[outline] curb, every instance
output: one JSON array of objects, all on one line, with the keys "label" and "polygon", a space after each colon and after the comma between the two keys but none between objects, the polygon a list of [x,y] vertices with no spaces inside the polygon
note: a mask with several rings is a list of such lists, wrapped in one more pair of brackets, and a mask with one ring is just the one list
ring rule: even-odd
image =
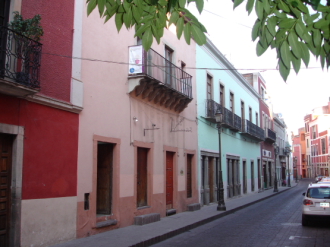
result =
[{"label": "curb", "polygon": [[163,241],[190,230],[198,227],[202,225],[206,224],[223,217],[236,212],[244,208],[277,195],[289,190],[297,185],[292,186],[289,188],[278,192],[274,192],[274,193],[265,197],[246,204],[239,206],[235,208],[218,214],[213,216],[194,223],[166,233],[140,242],[130,246],[131,247],[146,247]]}]

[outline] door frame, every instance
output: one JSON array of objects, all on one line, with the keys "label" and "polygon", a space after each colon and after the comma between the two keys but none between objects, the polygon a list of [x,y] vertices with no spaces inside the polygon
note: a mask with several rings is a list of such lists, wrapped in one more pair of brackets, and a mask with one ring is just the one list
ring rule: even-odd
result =
[{"label": "door frame", "polygon": [[[166,161],[165,164],[166,171],[165,178],[166,189],[165,193],[166,197],[165,199],[166,209],[170,209],[174,208],[174,168],[174,161],[175,153],[173,152],[166,151],[165,154],[166,158],[165,156]],[[171,203],[168,203],[167,193],[169,192],[169,188],[168,185],[170,185],[171,193],[171,197],[170,199]],[[171,171],[168,171],[169,166],[168,163],[168,157],[169,159]],[[168,177],[169,175],[172,176],[171,183],[169,183],[170,178]]]},{"label": "door frame", "polygon": [[0,123],[0,133],[7,134],[15,135],[13,142],[12,151],[12,156],[11,191],[11,220],[10,218],[11,225],[9,231],[9,238],[10,246],[20,246],[20,236],[21,214],[22,187],[22,176],[23,160],[24,138],[24,127],[22,126],[12,125]]},{"label": "door frame", "polygon": [[[153,199],[152,195],[153,191],[153,173],[154,153],[154,144],[152,143],[148,143],[139,141],[135,141],[133,142],[134,150],[134,203],[138,202],[137,201],[137,165],[138,161],[137,160],[138,148],[144,148],[149,149],[147,156],[147,206],[139,207],[134,206],[135,210],[139,210],[152,207],[153,203]],[[144,214],[144,211],[140,211],[143,212]]]},{"label": "door frame", "polygon": [[150,150],[151,149],[147,148],[137,147],[137,162],[136,177],[137,181],[136,186],[137,187],[136,192],[137,196],[136,205],[137,208],[142,208],[150,205],[150,199],[148,196],[148,184],[149,186],[148,179],[148,154]]},{"label": "door frame", "polygon": [[[111,215],[107,218],[115,219],[120,221],[119,206],[119,189],[120,175],[119,171],[120,163],[120,152],[121,140],[117,138],[108,137],[97,135],[93,135],[93,163],[92,186],[92,191],[83,191],[90,193],[90,204],[91,202],[90,209],[91,214],[90,218],[92,225],[92,227],[96,227],[97,219],[97,211],[96,207],[97,201],[97,148],[99,142],[104,142],[113,144],[113,163],[112,167],[113,169],[112,174],[113,178],[112,185],[112,210]],[[79,209],[82,210],[84,209]],[[82,212],[77,212],[80,213]]]},{"label": "door frame", "polygon": [[172,208],[177,210],[178,206],[178,170],[177,166],[178,162],[178,151],[179,151],[177,147],[173,147],[167,146],[164,145],[163,150],[163,154],[164,154],[163,158],[163,162],[164,182],[163,189],[164,187],[164,209],[166,212],[166,152],[170,152],[174,153],[173,156],[173,199]]}]

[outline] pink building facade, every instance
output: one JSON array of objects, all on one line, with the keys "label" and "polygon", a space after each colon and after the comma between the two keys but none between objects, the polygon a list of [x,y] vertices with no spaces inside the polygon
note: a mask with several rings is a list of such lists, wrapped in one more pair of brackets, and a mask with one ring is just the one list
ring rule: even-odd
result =
[{"label": "pink building facade", "polygon": [[306,149],[310,153],[301,159],[305,158],[308,168],[305,174],[311,174],[311,176],[323,175],[324,176],[329,176],[329,164],[330,160],[329,143],[329,139],[330,121],[329,117],[330,113],[330,101],[327,105],[318,107],[313,110],[311,114],[305,116],[305,128],[309,134],[306,143]]},{"label": "pink building facade", "polygon": [[293,164],[294,178],[297,179],[301,179],[302,175],[302,159],[301,161],[302,153],[302,149],[300,140],[300,135],[295,135],[293,136],[292,137],[292,141],[293,153],[292,151],[293,159]]},{"label": "pink building facade", "polygon": [[[88,59],[77,60],[75,66],[81,69],[80,85],[83,90],[83,110],[80,115],[79,124],[77,221],[77,238],[86,237],[90,235],[134,224],[144,224],[143,218],[153,221],[169,215],[185,211],[199,202],[197,183],[197,133],[195,87],[195,71],[187,68],[194,67],[196,60],[195,44],[187,45],[184,40],[177,40],[175,30],[167,29],[160,44],[154,43],[150,51],[144,52],[138,40],[134,37],[134,31],[121,30],[118,35],[113,19],[105,24],[96,11],[86,18],[86,5],[76,5],[76,16],[81,16],[81,22],[77,17],[74,30],[82,30],[75,37],[74,54]],[[93,58],[99,61],[88,61]]]}]

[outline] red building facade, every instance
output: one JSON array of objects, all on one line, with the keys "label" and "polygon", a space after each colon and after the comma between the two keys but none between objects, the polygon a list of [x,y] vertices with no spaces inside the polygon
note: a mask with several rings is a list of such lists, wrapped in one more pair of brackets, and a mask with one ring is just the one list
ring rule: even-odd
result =
[{"label": "red building facade", "polygon": [[[43,246],[55,243],[59,240],[67,240],[75,238],[77,179],[77,161],[79,114],[81,107],[73,105],[70,101],[73,93],[71,87],[72,59],[64,57],[72,55],[74,1],[43,2],[32,0],[25,0],[21,2],[13,0],[4,0],[4,7],[0,12],[1,19],[0,46],[0,131],[1,167],[0,171],[1,181],[0,218],[5,223],[0,231],[0,246]],[[18,11],[24,19],[31,18],[37,14],[41,15],[41,25],[44,31],[44,35],[39,43],[30,40],[13,32],[8,24],[13,18],[13,11]],[[18,75],[25,75],[25,80],[20,80]],[[18,47],[22,50],[17,53]],[[25,68],[19,71],[19,67]]]}]

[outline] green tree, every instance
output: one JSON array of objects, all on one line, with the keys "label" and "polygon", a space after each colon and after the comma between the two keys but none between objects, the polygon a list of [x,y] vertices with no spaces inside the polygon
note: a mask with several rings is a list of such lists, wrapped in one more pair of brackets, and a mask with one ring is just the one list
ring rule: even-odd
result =
[{"label": "green tree", "polygon": [[[322,4],[320,0],[232,0],[234,9],[245,1],[248,15],[254,10],[257,16],[252,32],[252,40],[257,42],[257,55],[260,56],[270,47],[276,50],[280,74],[285,81],[290,73],[291,65],[297,74],[301,66],[301,60],[308,67],[311,53],[319,59],[322,67],[330,68],[330,0],[327,0],[326,4]],[[152,44],[154,38],[159,43],[164,33],[164,29],[172,24],[176,26],[176,33],[179,40],[183,35],[188,45],[193,37],[197,44],[202,45],[206,43],[206,29],[190,11],[186,8],[188,3],[195,2],[197,8],[200,13],[203,11],[204,4],[204,0],[87,0],[87,15],[97,8],[101,17],[105,18],[105,22],[114,17],[118,33],[124,25],[127,29],[135,28],[135,36],[141,38],[144,49],[149,50]]]}]

